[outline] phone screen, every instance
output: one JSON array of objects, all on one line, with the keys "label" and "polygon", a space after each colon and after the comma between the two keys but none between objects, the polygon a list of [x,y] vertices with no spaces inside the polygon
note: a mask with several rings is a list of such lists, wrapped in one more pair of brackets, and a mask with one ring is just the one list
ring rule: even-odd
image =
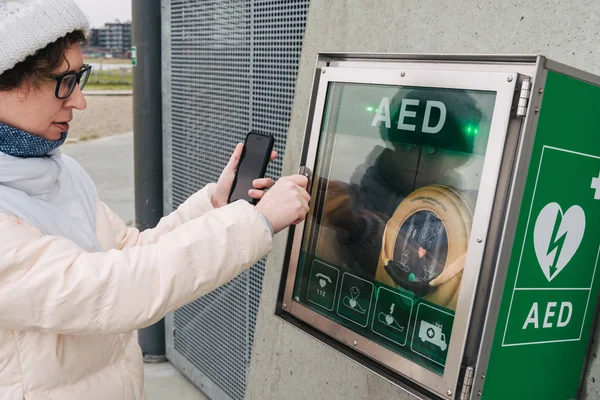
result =
[{"label": "phone screen", "polygon": [[247,138],[245,143],[244,152],[238,168],[236,183],[230,198],[230,203],[242,199],[252,203],[253,199],[248,195],[248,191],[253,188],[252,182],[256,179],[263,177],[264,171],[269,160],[272,147],[272,138],[268,136],[264,135],[250,133]]}]

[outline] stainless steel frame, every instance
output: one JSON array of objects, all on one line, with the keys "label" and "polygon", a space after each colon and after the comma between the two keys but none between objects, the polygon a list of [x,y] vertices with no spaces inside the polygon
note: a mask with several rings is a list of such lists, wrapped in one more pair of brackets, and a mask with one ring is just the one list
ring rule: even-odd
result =
[{"label": "stainless steel frame", "polygon": [[[498,179],[516,84],[519,76],[514,67],[512,72],[489,72],[488,65],[479,64],[477,68],[463,63],[462,68],[455,68],[456,64],[442,68],[439,63],[434,65],[438,68],[424,68],[423,62],[404,62],[394,66],[388,65],[381,68],[372,68],[382,65],[370,60],[371,68],[358,68],[335,62],[336,67],[326,67],[321,69],[316,100],[309,121],[312,121],[309,138],[305,145],[305,165],[314,170],[322,119],[329,82],[345,82],[447,88],[490,91],[497,93],[478,200],[476,207],[461,290],[449,347],[444,375],[440,376],[372,342],[344,327],[337,324],[293,300],[293,289],[304,228],[303,224],[295,229],[290,249],[289,267],[281,305],[288,313],[343,343],[350,344],[358,351],[430,390],[440,396],[453,396],[460,378],[463,358],[473,304],[483,258],[492,210],[497,189]],[[532,57],[523,57],[523,65],[531,61]]]},{"label": "stainless steel frame", "polygon": [[476,399],[483,387],[491,349],[495,332],[502,293],[504,285],[518,220],[517,216],[521,207],[523,193],[527,176],[526,172],[530,160],[538,118],[538,113],[534,111],[540,107],[543,90],[545,84],[546,74],[543,69],[545,59],[540,58],[536,65],[536,70],[532,78],[532,95],[522,131],[529,133],[521,135],[516,157],[515,167],[511,179],[511,189],[509,195],[506,217],[503,225],[496,263],[497,267],[494,276],[489,296],[497,301],[490,301],[488,306],[473,384],[473,389],[471,398]]}]

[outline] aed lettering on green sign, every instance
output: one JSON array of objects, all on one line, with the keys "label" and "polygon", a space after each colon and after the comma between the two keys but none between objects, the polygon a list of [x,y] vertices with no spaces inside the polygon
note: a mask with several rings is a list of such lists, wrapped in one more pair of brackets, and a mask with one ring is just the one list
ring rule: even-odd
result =
[{"label": "aed lettering on green sign", "polygon": [[[446,121],[447,111],[445,104],[439,101],[427,100],[424,114],[422,117],[422,123],[420,127],[420,132],[435,134],[441,131]],[[420,100],[416,99],[410,99],[406,98],[401,100],[397,129],[401,129],[411,131],[415,131],[417,127],[414,123],[407,122],[408,119],[417,117],[417,112],[408,108],[410,106],[415,107],[419,105]],[[377,126],[379,122],[384,122],[387,129],[391,127],[390,101],[388,97],[383,97],[377,110],[376,114],[371,123],[372,126]],[[432,122],[432,112],[435,108],[439,113],[439,117],[435,123]]]},{"label": "aed lettering on green sign", "polygon": [[[600,227],[586,217],[587,204],[593,201],[595,194],[592,190],[591,184],[600,171],[600,164],[597,158],[563,149],[545,146],[542,151],[524,243],[503,340],[503,346],[512,346],[580,340],[597,266],[585,261],[582,257],[597,250]],[[567,190],[556,191],[556,178],[564,177]],[[572,174],[562,166],[577,165],[577,174]]]},{"label": "aed lettering on green sign", "polygon": [[398,91],[394,97],[384,96],[377,100],[379,104],[377,107],[369,106],[368,110],[374,111],[374,115],[368,119],[369,127],[363,126],[369,131],[375,128],[382,138],[391,142],[438,148],[472,154],[482,154],[486,150],[477,139],[479,134],[486,138],[489,121],[486,116],[491,115],[495,93],[481,91],[468,93],[464,90],[420,88],[415,90]]}]

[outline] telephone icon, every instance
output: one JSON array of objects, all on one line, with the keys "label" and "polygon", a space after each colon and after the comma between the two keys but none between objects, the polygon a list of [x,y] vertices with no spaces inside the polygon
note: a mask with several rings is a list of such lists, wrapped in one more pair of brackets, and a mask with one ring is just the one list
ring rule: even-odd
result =
[{"label": "telephone icon", "polygon": [[321,279],[319,279],[319,284],[321,287],[321,288],[325,287],[327,283],[331,284],[332,282],[331,278],[328,277],[328,276],[321,273],[318,273],[314,276]]}]

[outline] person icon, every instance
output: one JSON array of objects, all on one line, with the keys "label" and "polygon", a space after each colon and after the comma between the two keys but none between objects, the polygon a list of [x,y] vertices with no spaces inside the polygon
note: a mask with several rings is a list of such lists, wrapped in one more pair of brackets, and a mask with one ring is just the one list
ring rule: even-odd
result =
[{"label": "person icon", "polygon": [[401,259],[400,264],[404,266],[408,266],[407,265],[409,258],[409,251],[408,249],[404,251],[401,257]]},{"label": "person icon", "polygon": [[345,296],[343,299],[343,305],[361,314],[365,314],[367,310],[361,306],[358,300],[360,295],[360,291],[357,287],[353,286],[350,290],[350,296]]}]

